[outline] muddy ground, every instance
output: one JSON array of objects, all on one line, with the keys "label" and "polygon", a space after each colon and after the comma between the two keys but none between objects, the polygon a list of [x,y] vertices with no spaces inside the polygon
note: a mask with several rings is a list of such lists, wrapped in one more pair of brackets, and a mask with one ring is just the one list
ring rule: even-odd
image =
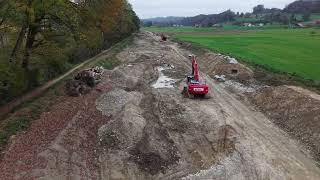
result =
[{"label": "muddy ground", "polygon": [[[204,54],[199,60],[203,80],[209,85],[210,93],[207,99],[192,99],[186,98],[181,94],[185,81],[185,75],[190,72],[189,51],[180,47],[176,42],[161,42],[159,37],[147,32],[137,34],[133,44],[117,55],[118,60],[122,63],[116,69],[105,73],[104,81],[98,86],[96,90],[85,96],[76,98],[67,98],[32,124],[28,132],[18,135],[12,143],[0,163],[0,179],[105,179],[109,180],[130,179],[142,180],[157,179],[281,179],[320,179],[320,171],[308,150],[276,125],[270,117],[265,115],[248,102],[241,100],[238,95],[248,93],[248,88],[239,82],[219,83],[210,77],[215,73],[225,73],[231,69],[230,79],[236,78],[233,69],[238,66],[238,75],[254,84],[252,72],[247,68],[240,64],[229,67],[221,57],[215,54]],[[39,142],[51,126],[56,127],[49,137]],[[254,93],[258,93],[262,89],[262,84],[251,87]],[[49,118],[50,122],[47,128],[38,129],[39,125],[47,123]],[[34,143],[31,147],[25,143]]]}]

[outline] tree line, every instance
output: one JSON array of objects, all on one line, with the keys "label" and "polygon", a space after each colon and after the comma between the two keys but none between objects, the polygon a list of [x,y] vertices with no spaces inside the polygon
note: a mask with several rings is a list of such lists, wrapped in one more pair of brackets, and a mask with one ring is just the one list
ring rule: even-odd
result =
[{"label": "tree line", "polygon": [[55,77],[69,69],[74,65],[98,53],[131,34],[139,29],[140,21],[127,0],[77,0],[73,1],[65,0],[0,0],[0,103],[1,103]]},{"label": "tree line", "polygon": [[273,8],[266,8],[261,4],[254,7],[253,8],[252,12],[243,13],[237,12],[237,13],[230,10],[217,14],[204,15],[200,15],[192,17],[180,18],[176,17],[175,19],[169,18],[160,19],[160,18],[149,19],[143,20],[144,26],[168,26],[177,25],[192,26],[199,25],[207,27],[224,23],[234,23],[235,25],[239,25],[245,23],[264,23],[262,24],[271,23],[278,23],[288,25],[288,24],[297,23],[301,21],[311,21],[311,13],[320,13],[320,0],[315,0],[309,1],[299,0],[291,3],[283,9]]}]

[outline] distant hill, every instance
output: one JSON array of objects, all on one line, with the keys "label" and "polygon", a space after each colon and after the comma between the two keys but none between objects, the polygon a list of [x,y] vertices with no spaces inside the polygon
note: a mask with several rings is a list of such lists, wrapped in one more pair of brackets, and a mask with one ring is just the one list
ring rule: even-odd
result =
[{"label": "distant hill", "polygon": [[[301,17],[307,14],[309,19],[320,13],[320,0],[299,0],[293,2],[288,5],[283,9],[273,8],[270,9],[266,8],[261,4],[254,7],[252,13],[236,13],[230,10],[228,10],[219,14],[211,14],[207,15],[201,14],[196,16],[190,17],[173,17],[175,16],[167,17],[160,17],[142,20],[145,26],[171,26],[177,24],[177,25],[192,26],[205,26],[210,27],[217,24],[230,23],[237,25],[242,25],[245,23],[263,24],[270,23],[274,23],[289,24],[295,22],[307,21]],[[312,13],[314,15],[311,17]]]},{"label": "distant hill", "polygon": [[186,17],[178,17],[171,16],[167,17],[158,17],[154,18],[144,19],[140,20],[144,23],[147,23],[152,22],[153,25],[168,26],[175,24],[179,24],[181,20],[182,20]]},{"label": "distant hill", "polygon": [[230,10],[218,14],[204,15],[203,14],[192,17],[160,17],[147,19],[143,19],[142,22],[145,24],[149,24],[161,26],[170,26],[176,24],[187,26],[193,26],[197,24],[201,25],[202,26],[207,26],[215,24],[224,22],[233,21],[235,17],[235,13]]},{"label": "distant hill", "polygon": [[196,24],[198,24],[202,26],[211,26],[218,23],[234,21],[236,14],[230,10],[218,14],[204,15],[199,15],[197,16],[184,18],[180,23],[183,25],[188,26],[192,26]]},{"label": "distant hill", "polygon": [[298,0],[300,1],[296,1],[288,5],[283,11],[289,13],[320,13],[320,0]]}]

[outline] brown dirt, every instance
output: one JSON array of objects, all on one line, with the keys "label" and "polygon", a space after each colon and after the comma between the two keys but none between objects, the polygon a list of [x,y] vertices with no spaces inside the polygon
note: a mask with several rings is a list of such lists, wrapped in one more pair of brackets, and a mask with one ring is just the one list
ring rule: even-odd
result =
[{"label": "brown dirt", "polygon": [[[307,149],[311,151],[312,155],[319,163],[320,161],[320,101],[319,95],[308,90],[294,86],[285,86],[288,85],[298,85],[297,77],[286,74],[276,74],[260,68],[248,67],[240,63],[238,64],[230,64],[218,55],[204,49],[200,50],[196,48],[195,53],[201,52],[199,55],[199,60],[200,66],[204,72],[212,77],[214,74],[222,75],[220,74],[226,75],[227,79],[230,79],[248,86],[253,85],[257,85],[261,87],[267,85],[272,87],[262,89],[252,94],[248,93],[238,95],[241,99],[246,100],[248,96],[253,104],[258,106],[258,108],[276,124],[287,132],[294,138],[306,145]],[[190,50],[195,46],[189,43],[180,43],[180,46]],[[232,92],[239,92],[229,87],[227,89]],[[308,86],[309,88],[318,92],[317,90],[305,84],[304,86]],[[237,70],[237,73],[232,73],[233,70]]]},{"label": "brown dirt", "polygon": [[[109,90],[108,80],[96,87],[100,91],[93,91],[86,96],[75,98],[65,96],[61,103],[55,105],[49,112],[42,114],[41,118],[33,122],[27,132],[20,133],[10,145],[3,158],[0,162],[0,179],[21,179],[52,178],[62,177],[69,178],[84,178],[97,179],[98,175],[95,160],[94,150],[97,142],[97,133],[98,129],[102,124],[107,122],[108,118],[103,116],[100,112],[95,109],[95,100],[101,94]],[[79,171],[72,171],[72,169],[79,169]],[[77,159],[72,158],[77,156]],[[55,177],[54,174],[59,175]]]},{"label": "brown dirt", "polygon": [[179,42],[179,47],[192,51],[192,53],[195,53],[198,57],[198,62],[201,68],[201,71],[206,73],[207,74],[212,77],[215,75],[224,75],[229,79],[237,80],[238,81],[242,83],[246,84],[250,83],[254,81],[254,75],[255,77],[254,71],[244,65],[240,63],[236,64],[229,64],[228,60],[216,54],[197,46],[185,42],[181,42],[180,44]]},{"label": "brown dirt", "polygon": [[[209,75],[222,60],[214,54],[203,54],[199,56],[200,66],[202,70],[201,77],[208,85],[210,89],[210,99],[192,99],[186,98],[180,94],[185,84],[183,76],[190,72],[190,61],[187,57],[190,51],[180,48],[177,43],[169,42],[160,42],[158,38],[151,33],[138,33],[134,40],[134,44],[121,52],[117,56],[122,64],[112,71],[108,71],[101,84],[87,95],[75,98],[65,97],[48,112],[43,114],[39,120],[34,121],[29,129],[15,138],[0,163],[0,179],[106,179],[110,180],[129,179],[222,179],[316,179],[320,179],[320,171],[315,162],[300,144],[290,138],[264,114],[239,100],[221,84],[214,81]],[[169,64],[175,67],[164,72],[168,76],[177,81],[172,88],[153,88],[153,83],[161,76],[157,67]],[[210,62],[212,57],[217,62]],[[206,60],[212,64],[206,65]]]},{"label": "brown dirt", "polygon": [[[198,56],[202,79],[209,85],[211,99],[189,99],[184,97],[181,92],[185,83],[183,76],[190,71],[190,61],[187,57],[190,51],[179,48],[177,44],[169,41],[164,43],[151,33],[140,33],[135,40],[134,46],[123,51],[118,56],[124,64],[116,69],[117,75],[113,81],[115,85],[123,90],[118,92],[133,95],[138,92],[144,96],[141,101],[129,101],[125,103],[118,97],[119,103],[109,104],[108,108],[101,108],[107,99],[111,94],[103,95],[97,103],[97,107],[105,114],[112,113],[112,120],[99,129],[100,140],[117,138],[118,148],[109,148],[108,144],[101,144],[99,156],[101,179],[179,179],[184,177],[187,179],[319,179],[320,171],[303,147],[291,139],[280,129],[276,126],[263,114],[238,100],[220,84],[211,79],[208,72],[215,70],[217,64],[223,60],[214,54],[202,54]],[[153,83],[158,79],[157,66],[172,64],[175,68],[164,71],[165,75],[178,81],[173,88],[152,88]],[[212,63],[206,56],[210,56],[217,61]],[[201,170],[205,171],[205,175],[197,175]],[[114,132],[114,137],[110,137],[107,132]]]},{"label": "brown dirt", "polygon": [[277,87],[273,87],[265,88],[251,95],[253,103],[257,105],[267,115],[274,120],[272,121],[288,132],[294,137],[303,142],[312,152],[316,159],[320,162],[320,95],[304,89],[298,87],[290,86],[279,86]]}]

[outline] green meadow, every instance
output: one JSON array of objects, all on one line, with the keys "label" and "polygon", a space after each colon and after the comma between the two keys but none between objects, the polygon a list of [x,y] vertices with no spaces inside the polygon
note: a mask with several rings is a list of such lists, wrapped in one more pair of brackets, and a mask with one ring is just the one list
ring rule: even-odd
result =
[{"label": "green meadow", "polygon": [[[214,32],[210,33],[207,28],[195,28],[191,27],[185,28],[162,28],[163,32],[171,32],[175,31],[174,38],[200,45],[216,52],[230,55],[248,63],[259,65],[275,72],[280,72],[293,74],[307,80],[314,80],[317,84],[320,83],[320,29],[314,29],[310,28],[306,29],[294,29],[274,28],[254,29],[250,31],[236,31],[225,33],[222,31],[237,30],[231,26],[227,26],[223,30],[219,30],[219,34]],[[179,33],[182,32],[187,32],[186,29],[191,33]],[[207,33],[196,33],[198,32],[209,32]]]}]

